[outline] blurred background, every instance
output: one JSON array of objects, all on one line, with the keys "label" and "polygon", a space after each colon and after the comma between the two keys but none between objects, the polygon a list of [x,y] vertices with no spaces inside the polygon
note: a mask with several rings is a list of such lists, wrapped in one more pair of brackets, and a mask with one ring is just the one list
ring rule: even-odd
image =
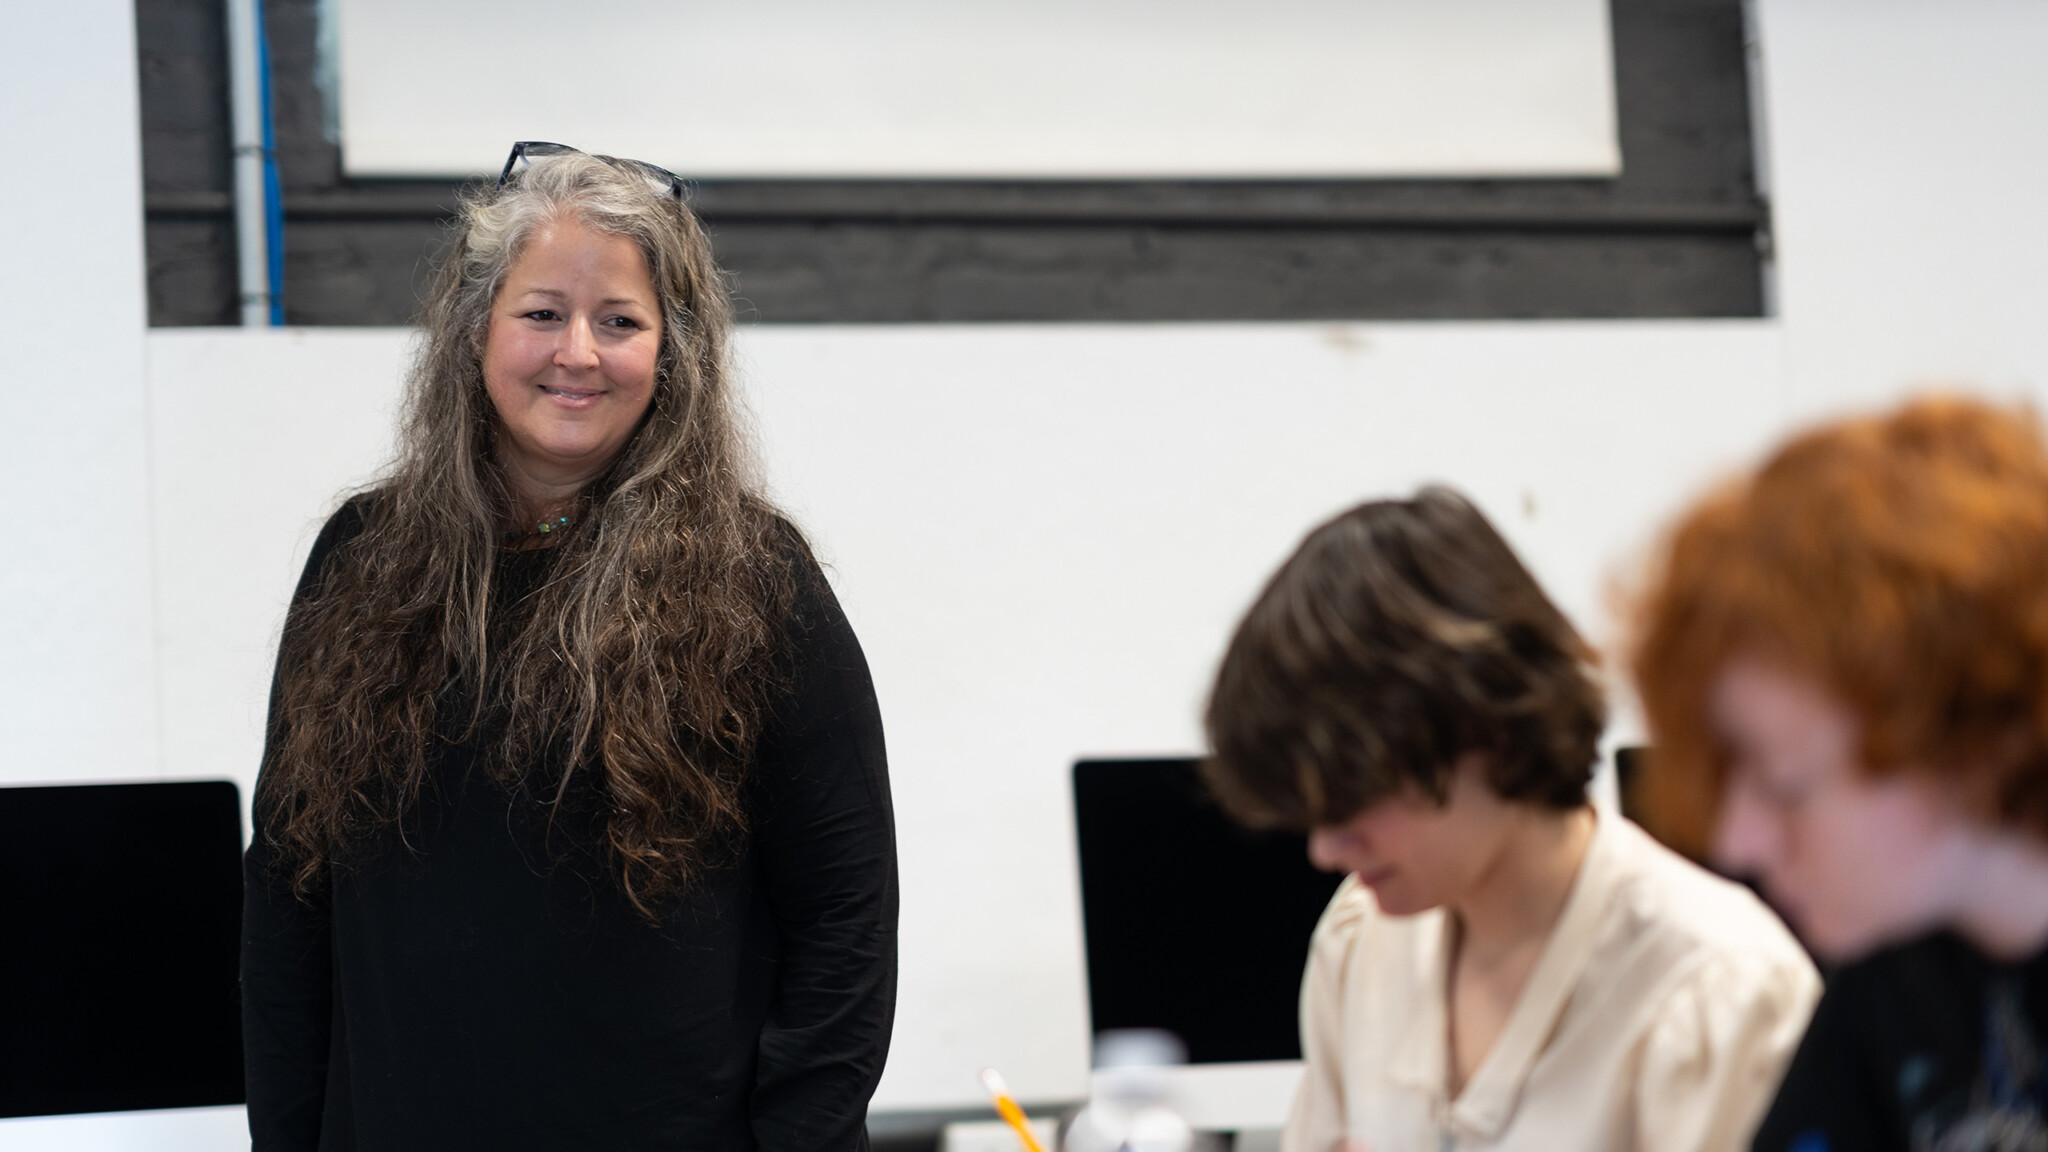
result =
[{"label": "blurred background", "polygon": [[[765,3],[275,0],[264,3],[280,323],[241,327],[228,9],[215,0],[1,0],[0,101],[11,133],[0,179],[0,315],[10,419],[0,641],[0,784],[233,779],[247,804],[277,627],[317,523],[386,459],[419,287],[463,182],[495,175],[513,139],[545,139],[648,160],[686,175],[741,304],[737,359],[769,488],[815,541],[868,652],[887,723],[903,868],[902,999],[877,1116],[942,1116],[983,1105],[976,1070],[995,1064],[1027,1103],[1086,1094],[1090,1017],[1071,775],[1076,760],[1198,755],[1201,696],[1236,616],[1305,530],[1354,501],[1445,480],[1473,495],[1597,644],[1618,637],[1615,590],[1681,502],[1799,422],[1945,380],[1997,395],[2047,398],[2048,6],[2033,0],[1377,0]],[[0,1145],[245,1148],[237,1108],[0,1122]],[[1621,697],[1611,745],[1641,739]]]}]

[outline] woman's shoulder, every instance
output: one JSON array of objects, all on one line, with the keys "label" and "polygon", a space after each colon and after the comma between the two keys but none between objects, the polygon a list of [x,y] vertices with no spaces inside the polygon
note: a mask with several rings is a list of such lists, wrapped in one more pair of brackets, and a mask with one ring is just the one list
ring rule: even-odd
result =
[{"label": "woman's shoulder", "polygon": [[1380,1052],[1405,1032],[1420,1000],[1436,984],[1444,938],[1444,912],[1439,908],[1412,915],[1391,916],[1381,910],[1372,892],[1353,876],[1344,878],[1312,934],[1302,994],[1304,1021],[1313,1016],[1337,1023],[1346,1034],[1378,1038],[1367,1041],[1369,1048]]},{"label": "woman's shoulder", "polygon": [[383,500],[379,492],[370,490],[350,494],[324,521],[311,546],[301,576],[298,597],[303,598],[330,568],[336,555],[344,546],[361,536],[374,517]]},{"label": "woman's shoulder", "polygon": [[822,628],[844,627],[845,618],[825,569],[806,534],[784,513],[764,503],[756,511],[761,537],[767,545],[766,553],[788,578],[791,593],[786,612],[786,632],[789,642],[803,644]]},{"label": "woman's shoulder", "polygon": [[769,586],[781,584],[784,590],[774,601],[779,620],[774,653],[785,721],[800,724],[802,715],[822,707],[835,713],[851,700],[871,700],[873,693],[864,653],[847,614],[839,601],[826,568],[797,524],[772,509],[766,509],[759,523],[768,561],[780,569],[766,575]]},{"label": "woman's shoulder", "polygon": [[1639,1110],[1660,1128],[1695,1134],[1695,1142],[1674,1138],[1674,1146],[1735,1147],[1760,1116],[1822,992],[1818,971],[1786,926],[1754,893],[1679,855],[1616,815],[1612,851],[1622,867],[1605,935],[1589,1002],[1602,1006],[1595,1016],[1621,1025],[1639,1054],[1634,1088]]},{"label": "woman's shoulder", "polygon": [[1441,912],[1434,910],[1414,915],[1390,916],[1381,911],[1374,895],[1354,874],[1343,877],[1312,933],[1310,947],[1312,958],[1327,963],[1347,963],[1349,957],[1361,954],[1384,954],[1388,949],[1401,949],[1419,935],[1439,932]]},{"label": "woman's shoulder", "polygon": [[315,555],[331,550],[360,536],[388,503],[388,496],[380,489],[354,491],[347,495],[323,523],[315,542]]},{"label": "woman's shoulder", "polygon": [[1719,979],[1734,971],[1747,971],[1760,980],[1794,986],[1802,996],[1818,994],[1819,976],[1809,956],[1780,918],[1751,889],[1716,874],[1673,851],[1624,818],[1618,819],[1616,851],[1624,869],[1616,909],[1623,931],[1652,952],[1663,954],[1693,970],[1696,979]]},{"label": "woman's shoulder", "polygon": [[1314,929],[1312,939],[1316,944],[1333,943],[1347,945],[1358,937],[1380,914],[1371,893],[1354,875],[1345,875],[1337,887]]}]

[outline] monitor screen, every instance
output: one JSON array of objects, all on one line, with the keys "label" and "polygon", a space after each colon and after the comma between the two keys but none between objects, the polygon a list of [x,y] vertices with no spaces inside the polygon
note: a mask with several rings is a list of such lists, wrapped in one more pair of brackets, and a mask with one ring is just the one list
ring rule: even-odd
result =
[{"label": "monitor screen", "polygon": [[0,788],[0,950],[0,1117],[232,1104],[243,1101],[238,978],[242,847],[239,798],[235,784],[225,781]]},{"label": "monitor screen", "polygon": [[1230,822],[1206,793],[1193,758],[1083,761],[1073,767],[1091,1013],[1094,1030],[1139,1027],[1166,1028],[1183,1038],[1192,1064],[1299,1059],[1296,1002],[1312,929],[1341,878],[1312,868],[1301,835],[1250,832]]}]

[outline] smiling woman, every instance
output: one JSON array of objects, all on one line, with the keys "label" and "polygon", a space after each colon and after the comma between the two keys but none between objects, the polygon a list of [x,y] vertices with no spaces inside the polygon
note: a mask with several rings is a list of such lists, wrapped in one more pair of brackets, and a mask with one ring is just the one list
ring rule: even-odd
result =
[{"label": "smiling woman", "polygon": [[318,538],[284,630],[247,866],[243,978],[249,1113],[255,1149],[856,1148],[890,1037],[895,972],[896,864],[880,721],[862,652],[801,534],[749,486],[725,367],[730,308],[699,224],[673,188],[635,163],[558,149],[470,201],[422,314],[425,341],[411,378],[401,455],[387,480],[343,505]]},{"label": "smiling woman", "polygon": [[602,473],[637,427],[652,401],[662,333],[661,310],[645,257],[627,237],[599,233],[572,217],[550,224],[533,236],[509,271],[491,312],[482,367],[486,389],[501,424],[498,459],[523,506],[521,520],[542,521]]}]

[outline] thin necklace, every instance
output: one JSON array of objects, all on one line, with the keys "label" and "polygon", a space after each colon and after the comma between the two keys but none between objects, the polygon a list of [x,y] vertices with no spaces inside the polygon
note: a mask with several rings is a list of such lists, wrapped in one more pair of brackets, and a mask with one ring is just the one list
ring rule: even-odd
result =
[{"label": "thin necklace", "polygon": [[529,528],[507,530],[503,534],[503,542],[508,544],[543,535],[568,528],[573,522],[571,518],[565,515],[549,520],[544,520]]}]

